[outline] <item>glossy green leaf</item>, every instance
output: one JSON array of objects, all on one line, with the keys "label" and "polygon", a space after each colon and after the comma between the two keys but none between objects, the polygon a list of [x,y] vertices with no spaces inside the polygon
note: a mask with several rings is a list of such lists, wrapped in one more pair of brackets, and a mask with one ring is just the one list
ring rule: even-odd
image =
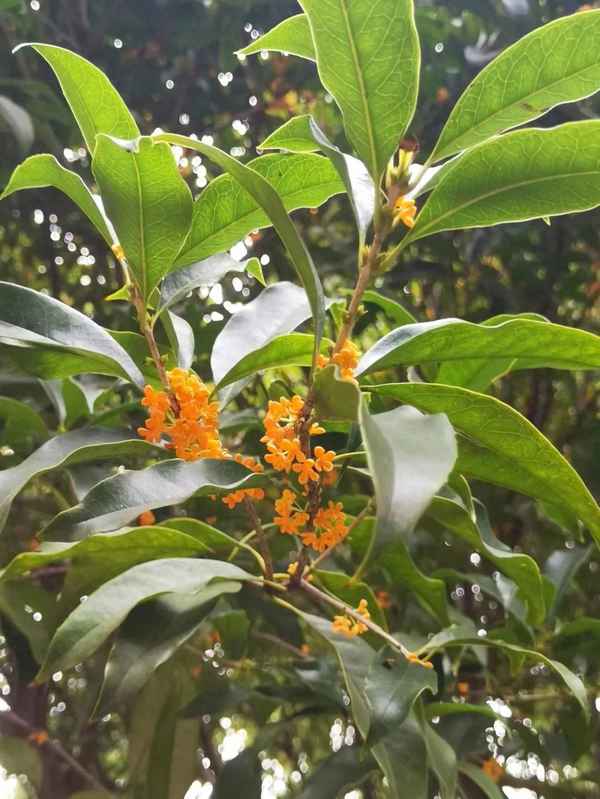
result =
[{"label": "glossy green leaf", "polygon": [[339,371],[335,365],[330,365],[318,371],[314,380],[315,410],[319,418],[325,420],[342,420],[357,421],[361,398],[359,389],[353,381],[345,380],[339,376]]},{"label": "glossy green leaf", "polygon": [[505,799],[505,795],[492,779],[480,768],[470,763],[461,763],[459,767],[460,772],[465,775],[480,788],[487,799]]},{"label": "glossy green leaf", "polygon": [[162,523],[164,527],[179,531],[197,540],[202,544],[210,549],[211,552],[223,556],[229,556],[232,551],[241,545],[238,540],[227,534],[198,519],[183,517],[178,517],[169,519]]},{"label": "glossy green leaf", "polygon": [[455,434],[447,418],[443,413],[427,417],[413,407],[398,408],[383,414],[371,415],[364,400],[360,410],[360,422],[370,469],[374,482],[377,505],[377,521],[375,549],[379,550],[399,539],[406,540],[435,495],[445,483],[455,464],[457,453]]},{"label": "glossy green leaf", "polygon": [[0,282],[0,344],[18,345],[19,349],[16,355],[18,362],[33,367],[37,375],[48,378],[60,378],[86,372],[124,377],[141,386],[144,382],[141,373],[127,353],[105,330],[82,313],[49,296],[15,284]]},{"label": "glossy green leaf", "polygon": [[15,580],[0,583],[0,615],[9,620],[27,641],[33,657],[38,664],[42,662],[48,647],[51,635],[58,622],[58,617],[54,595],[37,584],[31,581]]},{"label": "glossy green leaf", "polygon": [[195,338],[193,329],[189,323],[182,317],[177,315],[169,310],[162,315],[161,320],[176,360],[178,367],[187,370],[191,370],[195,355]]},{"label": "glossy green leaf", "polygon": [[385,336],[363,355],[357,369],[357,375],[399,366],[440,364],[435,382],[484,391],[494,377],[509,371],[528,368],[551,368],[577,370],[600,368],[600,337],[586,331],[531,319],[518,318],[496,324],[476,324],[455,319],[448,319],[432,322],[403,325]]},{"label": "glossy green leaf", "polygon": [[164,594],[195,594],[203,590],[214,581],[245,581],[253,578],[235,565],[220,561],[185,558],[170,558],[137,565],[105,583],[72,612],[58,629],[52,640],[45,662],[38,676],[40,680],[58,669],[66,669],[91,656],[122,623],[130,612],[139,604]]},{"label": "glossy green leaf", "polygon": [[135,141],[123,143],[101,134],[98,138],[93,161],[93,171],[100,187],[107,212],[115,228],[120,243],[124,250],[128,265],[141,290],[143,297],[147,299],[163,277],[171,270],[188,235],[192,218],[192,195],[180,173],[173,154],[166,143],[158,143],[145,136]]},{"label": "glossy green leaf", "polygon": [[373,747],[372,751],[386,777],[390,787],[391,796],[408,796],[412,799],[429,799],[430,795],[429,789],[428,758],[424,740],[420,729],[415,719],[411,716],[392,734]]},{"label": "glossy green leaf", "polygon": [[344,746],[321,762],[310,775],[304,784],[298,799],[336,799],[341,796],[346,796],[352,789],[360,786],[376,768],[376,762],[367,751],[355,746]]},{"label": "glossy green leaf", "polygon": [[329,140],[310,115],[294,118],[273,134],[261,145],[260,149],[282,149],[294,152],[308,152],[319,149],[328,157],[338,173],[345,186],[355,217],[361,243],[364,243],[368,229],[374,216],[376,195],[376,187],[364,164],[358,159],[344,153],[333,144]]},{"label": "glossy green leaf", "polygon": [[398,302],[373,290],[367,290],[363,296],[363,303],[375,305],[383,310],[385,314],[399,326],[417,323],[416,318]]},{"label": "glossy green leaf", "polygon": [[422,702],[418,702],[415,709],[415,714],[417,718],[425,744],[429,766],[434,772],[438,780],[441,795],[441,799],[455,799],[458,775],[456,754],[450,744],[436,732],[424,716]]},{"label": "glossy green leaf", "polygon": [[[23,455],[29,453],[35,444],[43,443],[47,438],[49,434],[45,423],[41,416],[28,404],[9,397],[0,396],[0,438],[3,446],[8,447],[18,455]],[[6,454],[3,458],[3,465],[9,466],[13,465]]]},{"label": "glossy green leaf", "polygon": [[8,184],[0,197],[0,201],[16,192],[28,189],[36,189],[50,187],[61,191],[65,194],[76,204],[92,223],[105,240],[109,247],[113,245],[113,239],[105,218],[92,194],[79,175],[63,167],[53,155],[40,154],[32,156],[19,165],[13,173]]},{"label": "glossy green leaf", "polygon": [[586,211],[600,205],[600,149],[597,144],[600,133],[600,120],[568,123],[551,129],[529,129],[513,132],[479,145],[461,156],[439,181],[417,218],[415,227],[403,241],[404,245],[441,231],[490,226]]},{"label": "glossy green leaf", "polygon": [[528,659],[540,662],[556,673],[582,708],[585,716],[589,719],[590,709],[585,686],[581,679],[563,664],[558,661],[549,658],[536,651],[527,649],[499,640],[485,637],[459,638],[447,642],[439,647],[433,639],[420,650],[430,656],[439,648],[470,645],[475,646],[482,646],[500,649],[508,653],[512,653],[524,656]]},{"label": "glossy green leaf", "polygon": [[368,742],[372,745],[400,727],[407,718],[416,700],[423,692],[428,691],[433,694],[437,693],[437,676],[435,671],[409,661],[401,655],[392,655],[383,648],[370,665],[364,681],[364,690],[371,707],[372,718]]},{"label": "glossy green leaf", "polygon": [[203,622],[214,600],[222,595],[235,593],[240,590],[241,584],[234,581],[220,580],[205,587],[191,596],[168,595],[144,604],[134,610],[123,625],[111,650],[106,666],[104,681],[95,714],[100,717],[107,713],[130,704],[157,668],[164,663],[187,641],[193,636]]},{"label": "glossy green leaf", "polygon": [[[243,360],[261,350],[272,341],[278,337],[291,332],[311,317],[311,309],[304,291],[294,284],[284,281],[269,286],[253,300],[245,305],[230,318],[215,340],[211,355],[211,370],[216,384],[221,384]],[[228,383],[239,378],[233,377]]]},{"label": "glossy green leaf", "polygon": [[558,450],[525,418],[511,407],[492,397],[460,388],[433,384],[407,384],[370,387],[371,391],[417,407],[428,413],[445,412],[456,430],[462,434],[459,438],[459,456],[455,469],[466,476],[506,487],[537,499],[555,501],[559,496],[563,505],[584,522],[596,539],[600,542],[600,509],[578,474]]},{"label": "glossy green leaf", "polygon": [[309,60],[316,60],[315,50],[307,17],[303,14],[298,14],[284,20],[278,25],[237,52],[246,56],[266,51],[270,51],[293,54]]},{"label": "glossy green leaf", "polygon": [[600,11],[593,11],[587,14],[574,14],[553,21],[529,33],[503,52],[482,70],[468,87],[454,107],[432,155],[432,160],[439,160],[471,147],[497,134],[535,119],[560,104],[580,100],[598,91],[600,87],[600,57],[597,44],[600,33]]},{"label": "glossy green leaf", "polygon": [[251,265],[258,260],[254,258],[243,261],[236,261],[229,255],[225,253],[220,253],[186,267],[178,268],[166,276],[161,286],[157,315],[161,314],[165,310],[184,300],[187,295],[195,289],[201,287],[211,287],[219,282],[229,273],[248,271]]},{"label": "glossy green leaf", "polygon": [[118,460],[127,455],[135,455],[142,456],[155,455],[161,451],[140,439],[132,440],[126,431],[96,429],[74,431],[57,436],[49,440],[18,465],[0,472],[0,530],[2,529],[14,498],[27,484],[31,479],[53,469],[91,461],[110,460]]},{"label": "glossy green leaf", "polygon": [[[311,257],[295,226],[289,217],[284,203],[271,183],[252,168],[244,165],[217,148],[188,137],[170,134],[164,134],[154,139],[198,151],[223,169],[252,197],[255,202],[267,215],[287,249],[299,277],[304,286],[312,312],[315,328],[315,344],[317,349],[322,335],[325,316],[325,302],[321,282]],[[257,226],[253,224],[251,229]]]},{"label": "glossy green leaf", "polygon": [[[256,195],[256,189],[264,188],[265,180],[280,198],[276,204],[284,207],[288,213],[297,209],[319,207],[333,196],[344,191],[344,186],[331,163],[320,155],[303,154],[289,155],[270,154],[253,160],[246,167],[233,161],[244,170],[243,176],[254,183],[255,189],[251,190],[249,183],[243,184],[238,173],[222,175],[213,180],[194,203],[192,228],[184,249],[177,262],[182,266],[228,249],[240,241],[253,230],[269,227],[277,221],[272,215],[270,208],[276,208],[270,191],[262,197]],[[291,230],[289,219],[285,230]],[[263,180],[254,177],[254,173],[260,175]]]},{"label": "glossy green leaf", "polygon": [[193,462],[170,460],[136,471],[126,470],[106,479],[93,488],[78,505],[57,515],[43,531],[44,538],[52,540],[77,539],[96,533],[112,531],[127,524],[144,512],[161,507],[166,507],[183,503],[195,495],[208,495],[231,492],[243,487],[250,487],[262,479],[234,461],[204,459]]},{"label": "glossy green leaf", "polygon": [[482,513],[478,523],[457,503],[442,497],[435,497],[427,511],[425,523],[431,519],[445,530],[449,530],[467,542],[473,550],[478,552],[494,564],[518,585],[521,598],[526,602],[529,610],[528,616],[531,623],[541,624],[545,616],[545,605],[540,571],[535,561],[526,554],[514,553],[494,535],[480,505],[478,507]]},{"label": "glossy green leaf", "polygon": [[132,116],[119,94],[103,72],[87,60],[72,51],[49,44],[27,43],[19,47],[31,46],[46,60],[56,75],[64,95],[79,126],[88,149],[93,155],[96,144],[96,136],[101,133],[125,139],[133,139],[139,136],[139,130]]},{"label": "glossy green leaf", "polygon": [[319,74],[324,87],[332,94],[342,112],[348,138],[367,167],[374,181],[378,183],[413,117],[419,87],[420,47],[414,20],[413,0],[378,0],[373,3],[351,3],[346,0],[300,0],[300,4],[307,14],[316,51]]}]

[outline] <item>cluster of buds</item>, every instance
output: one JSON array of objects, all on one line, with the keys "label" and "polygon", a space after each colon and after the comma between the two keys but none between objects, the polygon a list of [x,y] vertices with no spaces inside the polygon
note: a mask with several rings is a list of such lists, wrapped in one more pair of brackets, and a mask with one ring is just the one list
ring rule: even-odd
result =
[{"label": "cluster of buds", "polygon": [[410,147],[408,142],[402,142],[402,145],[388,164],[385,177],[385,187],[391,209],[391,218],[392,228],[396,227],[401,223],[410,229],[414,228],[417,211],[417,207],[414,201],[406,196],[410,186],[410,171],[417,148],[414,144]]},{"label": "cluster of buds", "polygon": [[[366,632],[368,628],[365,624],[359,621],[355,618],[348,615],[339,615],[334,617],[332,624],[332,630],[349,638],[358,636]],[[370,619],[367,600],[363,598],[356,609],[356,612],[366,620]]]}]

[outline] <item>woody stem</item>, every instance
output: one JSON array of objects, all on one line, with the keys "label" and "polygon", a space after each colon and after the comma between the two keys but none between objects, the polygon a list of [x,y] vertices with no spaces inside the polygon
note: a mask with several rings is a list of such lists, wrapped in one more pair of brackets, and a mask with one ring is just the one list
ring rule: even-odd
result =
[{"label": "woody stem", "polygon": [[265,570],[265,578],[272,581],[273,575],[273,565],[272,558],[268,542],[255,506],[250,497],[244,498],[244,504],[253,526],[261,556],[263,558]]},{"label": "woody stem", "polygon": [[326,593],[317,588],[306,580],[302,579],[299,585],[310,597],[321,603],[326,603],[339,610],[365,626],[383,639],[406,658],[413,660],[414,654],[399,641],[392,636],[385,630],[370,619],[366,618],[341,600]]}]

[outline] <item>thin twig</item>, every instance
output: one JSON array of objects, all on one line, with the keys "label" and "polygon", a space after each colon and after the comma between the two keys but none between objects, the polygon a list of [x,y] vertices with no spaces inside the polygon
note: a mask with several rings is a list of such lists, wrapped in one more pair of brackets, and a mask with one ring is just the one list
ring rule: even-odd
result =
[{"label": "thin twig", "polygon": [[251,636],[256,639],[270,642],[277,645],[299,658],[306,659],[310,656],[300,649],[280,638],[272,634],[253,631]]},{"label": "thin twig", "polygon": [[[348,529],[344,538],[346,539],[367,515],[372,510],[373,501],[371,499],[361,513],[353,520]],[[305,576],[315,569],[322,561],[326,559],[339,544],[339,542],[336,542],[316,558],[305,573]],[[353,580],[357,579],[355,574]]]},{"label": "thin twig", "polygon": [[253,502],[249,497],[245,497],[244,504],[252,523],[262,558],[264,562],[264,574],[267,580],[272,580],[273,576],[273,565],[272,558],[268,542],[255,506]]}]

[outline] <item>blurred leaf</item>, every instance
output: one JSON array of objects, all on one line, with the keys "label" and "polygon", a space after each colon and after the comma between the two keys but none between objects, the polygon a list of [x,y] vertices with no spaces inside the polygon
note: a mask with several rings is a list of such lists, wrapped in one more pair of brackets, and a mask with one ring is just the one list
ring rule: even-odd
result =
[{"label": "blurred leaf", "polygon": [[0,282],[0,343],[19,347],[17,356],[18,362],[27,365],[28,355],[34,355],[31,365],[39,376],[52,379],[65,377],[86,372],[124,377],[138,385],[143,386],[143,376],[125,350],[111,337],[107,331],[82,313],[49,296],[15,284]]},{"label": "blurred leaf", "polygon": [[578,572],[590,557],[596,547],[590,546],[584,547],[573,547],[572,549],[558,550],[552,553],[546,562],[543,570],[544,574],[550,581],[555,589],[552,603],[548,610],[548,623],[554,622],[562,602],[569,591]]},{"label": "blurred leaf", "polygon": [[415,711],[423,736],[425,743],[429,765],[437,777],[442,799],[455,799],[458,775],[456,754],[450,744],[443,739],[429,723],[424,716],[422,702],[417,702]]},{"label": "blurred leaf", "polygon": [[600,89],[600,60],[597,43],[600,32],[600,11],[593,11],[587,14],[574,14],[553,21],[529,33],[503,52],[478,74],[454,107],[432,155],[432,160],[440,160],[488,139],[497,134],[540,117],[559,104],[581,100]]},{"label": "blurred leaf", "polygon": [[316,60],[315,50],[307,17],[303,14],[298,14],[284,20],[274,28],[258,38],[237,53],[247,56],[265,51],[272,51],[292,54],[310,60]]},{"label": "blurred leaf", "polygon": [[405,542],[435,495],[445,483],[454,466],[458,454],[454,431],[445,415],[426,416],[414,408],[406,406],[381,414],[371,415],[364,401],[360,409],[360,422],[370,469],[373,477],[377,507],[377,520],[375,550],[379,551],[399,539]]},{"label": "blurred leaf", "polygon": [[7,776],[16,775],[25,775],[29,781],[38,791],[41,787],[43,774],[43,767],[39,752],[26,739],[2,735],[0,739],[0,767],[5,771]]},{"label": "blurred leaf", "polygon": [[10,581],[0,583],[0,613],[11,621],[14,626],[27,639],[31,652],[37,663],[43,662],[52,633],[56,626],[58,620],[56,607],[55,596],[31,581]]},{"label": "blurred leaf", "polygon": [[250,747],[234,758],[228,761],[224,765],[211,797],[215,799],[239,799],[241,791],[244,799],[261,799],[262,779],[262,768],[255,747]]},{"label": "blurred leaf", "polygon": [[[245,166],[219,149],[188,137],[171,134],[165,134],[154,138],[200,152],[223,169],[249,194],[270,220],[284,244],[307,294],[315,326],[315,344],[317,351],[321,339],[325,316],[325,302],[321,282],[311,257],[295,226],[289,217],[284,203],[273,186],[253,168]],[[253,222],[250,230],[258,226]]]},{"label": "blurred leaf", "polygon": [[504,799],[505,795],[489,776],[480,768],[472,764],[466,763],[461,763],[459,767],[459,771],[466,776],[479,787],[487,799]]},{"label": "blurred leaf", "polygon": [[420,729],[415,719],[411,716],[389,736],[373,747],[372,751],[387,779],[390,788],[391,796],[408,796],[412,799],[429,799],[429,780],[426,748]]},{"label": "blurred leaf", "polygon": [[600,369],[600,337],[583,330],[522,318],[504,322],[498,325],[476,324],[455,319],[448,319],[425,323],[405,324],[387,334],[365,353],[360,361],[356,372],[358,376],[393,367],[432,364],[440,364],[435,382],[466,387],[476,391],[485,391],[492,381],[508,371],[533,368],[577,369]]},{"label": "blurred leaf", "polygon": [[428,413],[445,412],[459,434],[459,456],[455,470],[469,477],[505,487],[538,499],[554,501],[560,495],[562,503],[586,524],[596,539],[600,541],[600,511],[594,499],[577,473],[557,449],[524,417],[509,406],[492,397],[461,388],[430,384],[403,383],[369,388],[374,393],[413,405]]},{"label": "blurred leaf", "polygon": [[325,420],[342,420],[357,421],[360,402],[360,392],[355,382],[340,378],[336,365],[331,365],[317,371],[314,381],[315,403],[315,408],[318,418]]},{"label": "blurred leaf", "polygon": [[68,616],[55,633],[38,678],[42,680],[57,670],[69,668],[93,654],[122,623],[130,612],[138,605],[162,594],[198,594],[214,581],[243,581],[255,578],[232,564],[207,559],[197,560],[189,558],[170,558],[137,565],[105,583],[93,593]]},{"label": "blurred leaf", "polygon": [[335,99],[343,114],[346,133],[361,159],[367,166],[373,180],[378,183],[413,117],[419,86],[420,46],[414,20],[413,0],[381,0],[375,8],[368,4],[349,4],[344,0],[324,4],[318,0],[300,0],[300,5],[307,14],[317,55],[317,65],[322,83]]},{"label": "blurred leaf", "polygon": [[161,450],[139,439],[130,439],[128,431],[105,430],[98,428],[74,431],[54,437],[44,444],[18,465],[0,472],[0,531],[2,530],[13,500],[32,478],[55,468],[91,461],[119,459],[128,454],[141,456],[155,454]]},{"label": "blurred leaf", "polygon": [[[177,704],[172,699],[164,703],[159,721],[156,726],[149,757],[146,790],[147,799],[182,799],[199,772],[197,753],[199,744],[199,730],[197,722],[179,719]],[[172,687],[173,694],[177,695],[177,687]]]},{"label": "blurred leaf", "polygon": [[600,205],[600,159],[595,149],[588,145],[600,134],[600,120],[566,123],[551,129],[528,129],[509,133],[480,145],[461,156],[438,183],[417,218],[416,225],[403,241],[402,246],[441,231],[474,228],[586,211]]},{"label": "blurred leaf", "polygon": [[[247,167],[234,162],[245,170],[246,184],[242,183],[239,175],[233,172],[218,177],[211,182],[194,203],[192,228],[184,249],[178,260],[178,264],[184,265],[226,250],[236,244],[252,231],[273,225],[277,228],[277,219],[272,217],[274,204],[266,194],[261,198],[255,191],[267,181],[272,192],[276,192],[279,198],[277,205],[282,204],[287,212],[302,208],[315,208],[322,205],[333,196],[344,191],[344,187],[332,165],[323,156],[310,154],[290,155],[269,154],[250,161]],[[254,177],[255,189],[251,190],[248,180],[253,178],[255,172],[264,180]],[[217,162],[225,170],[226,164]],[[291,229],[290,220],[285,227]]]},{"label": "blurred leaf", "polygon": [[160,281],[172,268],[189,232],[192,218],[192,196],[180,173],[175,158],[169,146],[146,137],[130,142],[119,142],[101,134],[97,140],[93,163],[93,171],[100,187],[107,212],[115,228],[120,243],[124,250],[128,266],[139,285],[143,298],[147,300]]},{"label": "blurred leaf", "polygon": [[63,167],[53,155],[40,154],[31,156],[18,166],[13,173],[8,184],[0,197],[0,201],[16,192],[28,189],[36,189],[50,187],[61,191],[71,199],[87,217],[107,243],[110,248],[114,242],[105,218],[98,204],[99,198],[95,198],[83,181],[76,173]]},{"label": "blurred leaf", "polygon": [[191,369],[192,364],[195,356],[195,339],[193,330],[190,324],[182,317],[177,315],[168,310],[161,317],[162,323],[173,351],[176,355],[177,367],[187,370]]},{"label": "blurred leaf", "polygon": [[251,626],[251,622],[245,610],[228,610],[218,613],[214,613],[211,617],[211,621],[219,635],[220,640],[223,647],[228,658],[235,660],[240,660],[246,653],[248,642],[248,637]]},{"label": "blurred leaf", "polygon": [[184,300],[186,296],[195,289],[201,287],[211,287],[221,281],[228,273],[249,271],[251,266],[257,259],[253,258],[243,261],[236,261],[228,254],[220,253],[186,267],[180,267],[169,273],[162,282],[160,293],[160,298],[157,315],[161,314],[166,309]]},{"label": "blurred leaf", "polygon": [[96,145],[96,136],[101,133],[125,139],[133,139],[139,136],[139,131],[133,118],[123,101],[104,73],[91,63],[75,53],[57,46],[47,44],[27,43],[19,47],[31,46],[46,60],[54,72],[59,82],[63,93],[76,119],[88,149],[93,155]]},{"label": "blurred leaf", "polygon": [[[0,438],[3,446],[9,447],[18,454],[22,455],[29,452],[35,443],[40,443],[46,440],[49,434],[45,423],[41,416],[32,408],[28,404],[9,397],[0,396]],[[3,463],[7,462],[3,458]]]},{"label": "blurred leaf", "polygon": [[471,519],[469,513],[456,503],[443,497],[435,497],[426,513],[426,519],[432,519],[444,529],[452,532],[469,543],[469,546],[492,562],[518,585],[520,597],[527,603],[529,611],[529,620],[534,624],[541,624],[545,616],[545,605],[540,571],[534,559],[525,554],[515,553],[495,536],[484,515],[483,506],[477,505],[480,513],[477,523]]},{"label": "blurred leaf", "polygon": [[266,288],[267,285],[262,266],[261,262],[256,258],[248,260],[247,274],[253,278],[261,285]]},{"label": "blurred leaf", "polygon": [[367,290],[363,296],[363,302],[367,304],[372,304],[377,306],[382,309],[387,316],[391,319],[399,326],[416,323],[415,317],[399,303],[394,300],[379,293],[373,290]]},{"label": "blurred leaf", "polygon": [[115,530],[127,524],[146,511],[183,503],[195,495],[208,495],[232,492],[242,487],[250,487],[261,481],[260,477],[234,461],[203,459],[195,462],[187,462],[180,460],[169,460],[137,471],[125,470],[103,481],[93,488],[78,505],[57,515],[44,529],[43,537],[50,540],[80,538],[93,534]]},{"label": "blurred leaf", "polygon": [[356,746],[344,746],[325,759],[312,771],[304,784],[298,799],[338,799],[345,796],[352,789],[360,786],[376,768],[376,762],[368,752]]},{"label": "blurred leaf", "polygon": [[35,131],[32,119],[29,113],[22,107],[6,96],[0,94],[0,121],[4,123],[4,127],[8,128],[16,141],[21,155],[24,155],[30,151],[35,139]]}]

